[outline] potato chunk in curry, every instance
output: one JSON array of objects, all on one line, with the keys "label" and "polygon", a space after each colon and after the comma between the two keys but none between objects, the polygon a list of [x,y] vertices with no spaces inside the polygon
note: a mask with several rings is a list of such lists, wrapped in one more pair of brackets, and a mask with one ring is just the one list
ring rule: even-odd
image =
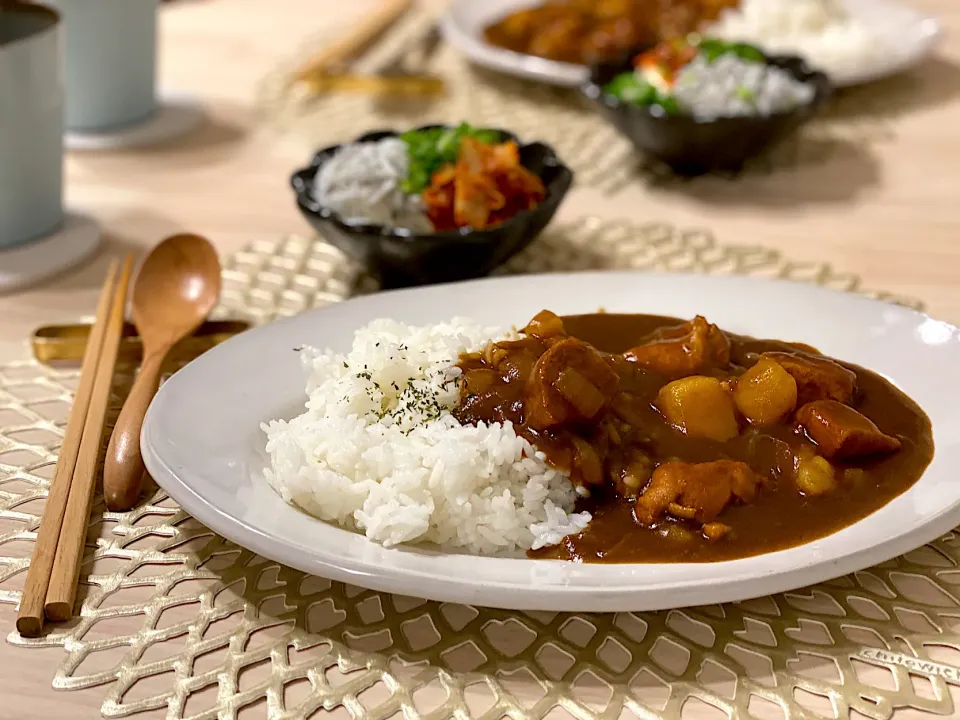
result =
[{"label": "potato chunk in curry", "polygon": [[739,435],[739,425],[735,414],[733,399],[718,379],[704,376],[691,376],[668,383],[658,393],[655,404],[662,414],[666,421],[689,436],[724,442]]},{"label": "potato chunk in curry", "polygon": [[618,454],[611,458],[608,469],[608,474],[613,484],[614,489],[621,498],[634,499],[650,480],[656,464],[651,456],[638,449],[631,449],[626,455]]},{"label": "potato chunk in curry", "polygon": [[798,454],[796,469],[796,484],[803,494],[814,496],[824,495],[837,489],[836,471],[827,459],[810,452]]},{"label": "potato chunk in curry", "polygon": [[776,361],[768,357],[762,357],[754,366],[749,369],[737,380],[733,396],[737,409],[750,423],[763,425],[777,422],[781,420],[796,408],[798,391],[795,379]]},{"label": "potato chunk in curry", "polygon": [[842,403],[850,402],[856,390],[856,374],[830,359],[801,352],[794,353],[776,352],[763,353],[761,358],[775,361],[795,379],[798,393],[797,404],[802,405],[817,400],[830,399]]}]

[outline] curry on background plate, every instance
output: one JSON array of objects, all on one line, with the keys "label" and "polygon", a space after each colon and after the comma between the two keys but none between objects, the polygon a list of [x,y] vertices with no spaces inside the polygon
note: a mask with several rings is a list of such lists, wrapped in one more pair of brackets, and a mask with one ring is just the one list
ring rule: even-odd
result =
[{"label": "curry on background plate", "polygon": [[700,28],[702,24],[716,19],[722,10],[737,6],[737,0],[555,0],[533,7],[516,11],[485,28],[484,37],[492,45],[516,52],[555,61],[585,65],[612,59],[640,45],[651,45],[662,40],[684,37]]}]

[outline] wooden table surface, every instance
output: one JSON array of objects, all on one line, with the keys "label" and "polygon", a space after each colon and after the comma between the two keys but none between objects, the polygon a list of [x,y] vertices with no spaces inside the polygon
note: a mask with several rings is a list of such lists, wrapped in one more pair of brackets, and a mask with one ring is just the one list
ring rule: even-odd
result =
[{"label": "wooden table surface", "polygon": [[[199,0],[166,7],[162,12],[161,85],[201,97],[210,119],[197,134],[175,148],[115,154],[74,154],[67,159],[67,203],[100,219],[107,241],[98,256],[78,270],[23,294],[0,298],[0,360],[24,357],[28,333],[40,324],[73,320],[80,314],[92,314],[107,259],[128,248],[145,249],[172,231],[187,230],[208,236],[222,252],[231,252],[254,240],[308,231],[291,202],[285,178],[299,157],[256,126],[253,103],[257,82],[327,21],[361,15],[375,0],[338,3],[331,0]],[[868,286],[922,299],[933,316],[960,323],[960,178],[954,162],[960,155],[960,4],[955,0],[912,0],[919,7],[943,19],[948,35],[937,56],[920,71],[887,81],[891,105],[870,110],[889,137],[866,148],[836,155],[828,163],[694,193],[665,190],[631,191],[630,200],[586,190],[576,191],[560,211],[568,220],[586,214],[710,228],[721,242],[766,245],[798,260],[828,261],[837,269],[860,274]],[[24,650],[0,643],[0,718],[98,718],[103,691],[54,692],[50,684],[62,650]],[[0,623],[12,630],[14,608],[0,605]]]}]

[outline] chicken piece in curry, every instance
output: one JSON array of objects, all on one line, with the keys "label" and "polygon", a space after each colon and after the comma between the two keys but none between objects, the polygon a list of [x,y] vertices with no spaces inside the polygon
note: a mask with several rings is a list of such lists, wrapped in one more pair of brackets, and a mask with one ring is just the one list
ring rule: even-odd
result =
[{"label": "chicken piece in curry", "polygon": [[585,530],[552,547],[530,552],[530,556],[592,562],[661,562],[726,560],[787,548],[827,535],[868,515],[913,485],[933,457],[932,427],[920,408],[890,383],[871,371],[830,359],[808,346],[733,335],[699,317],[687,322],[658,316],[601,314],[564,317],[544,310],[513,338],[462,357],[456,417],[463,423],[509,422],[557,469],[568,473],[579,493],[578,509],[590,511],[593,519]]},{"label": "chicken piece in curry", "polygon": [[518,11],[485,28],[485,39],[493,45],[514,51],[556,61],[578,64],[587,64],[615,58],[640,45],[653,45],[662,40],[685,36],[701,27],[703,23],[716,19],[722,10],[738,5],[737,0],[551,0],[539,6]]}]

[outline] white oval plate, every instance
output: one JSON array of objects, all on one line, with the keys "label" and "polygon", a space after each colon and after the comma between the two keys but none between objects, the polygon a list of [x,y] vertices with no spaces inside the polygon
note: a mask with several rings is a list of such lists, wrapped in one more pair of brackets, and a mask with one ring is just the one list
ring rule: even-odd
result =
[{"label": "white oval plate", "polygon": [[[577,87],[588,79],[589,72],[585,66],[547,60],[499,48],[486,42],[483,35],[484,28],[517,10],[541,4],[541,0],[454,0],[440,22],[446,40],[476,64],[497,71],[558,86]],[[882,37],[889,38],[899,46],[900,52],[885,55],[875,63],[865,64],[853,72],[831,73],[826,69],[836,87],[848,87],[876,81],[905,71],[917,65],[932,53],[943,33],[939,21],[895,0],[846,0],[850,12]],[[817,65],[814,57],[811,64]]]},{"label": "white oval plate", "polygon": [[[587,273],[503,278],[373,295],[341,303],[251,330],[206,353],[166,382],[149,408],[142,435],[143,457],[152,476],[181,506],[214,531],[262,555],[307,572],[377,590],[447,601],[507,608],[565,611],[651,610],[739,600],[802,587],[882,562],[933,540],[960,524],[960,408],[955,387],[960,360],[960,330],[902,307],[805,285],[745,277],[627,273]],[[563,314],[591,312],[601,307],[612,312],[643,312],[689,318],[700,312],[729,331],[812,344],[828,354],[870,368],[889,378],[920,404],[932,419],[936,448],[933,463],[915,486],[870,516],[834,534],[796,548],[745,559],[708,564],[648,564],[600,565],[520,558],[479,558],[418,548],[385,549],[362,536],[319,521],[285,504],[263,480],[265,438],[259,428],[262,421],[301,413],[305,400],[305,379],[295,349],[305,344],[345,351],[355,330],[376,318],[388,317],[416,324],[434,323],[457,315],[500,326],[522,323],[544,307]]]}]

